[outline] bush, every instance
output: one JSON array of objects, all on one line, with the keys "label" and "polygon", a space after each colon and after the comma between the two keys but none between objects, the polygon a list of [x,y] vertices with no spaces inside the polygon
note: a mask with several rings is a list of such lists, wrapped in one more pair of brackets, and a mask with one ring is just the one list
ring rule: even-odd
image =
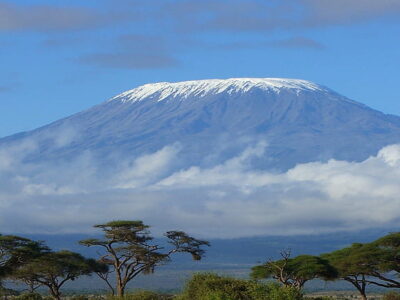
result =
[{"label": "bush", "polygon": [[75,295],[71,297],[70,300],[89,300],[89,297],[84,295]]},{"label": "bush", "polygon": [[107,300],[162,300],[173,299],[169,296],[165,295],[161,295],[157,293],[150,291],[141,290],[133,293],[127,294],[123,297],[113,296],[108,297]]},{"label": "bush", "polygon": [[2,286],[1,287],[1,282],[0,284],[0,296],[15,296],[19,295],[19,292],[11,289],[6,288]]},{"label": "bush", "polygon": [[146,291],[142,290],[144,291],[137,291],[133,293],[126,296],[125,295],[125,300],[158,300],[162,299],[160,295],[151,291]]},{"label": "bush", "polygon": [[308,300],[336,300],[341,299],[337,297],[327,296],[318,296],[316,297],[306,297],[303,299]]},{"label": "bush", "polygon": [[196,274],[188,281],[183,292],[177,299],[182,300],[298,300],[302,299],[302,295],[297,289],[282,287],[276,284],[266,284],[258,282],[221,276],[214,274],[207,273],[205,274]]},{"label": "bush", "polygon": [[385,294],[384,293],[383,300],[400,300],[400,293],[395,291],[391,291],[389,292]]},{"label": "bush", "polygon": [[16,297],[17,300],[41,300],[44,298],[38,293],[24,293]]},{"label": "bush", "polygon": [[268,294],[268,299],[271,300],[299,300],[303,299],[303,295],[302,295],[301,291],[293,287],[287,287],[272,283],[268,285],[269,289]]}]

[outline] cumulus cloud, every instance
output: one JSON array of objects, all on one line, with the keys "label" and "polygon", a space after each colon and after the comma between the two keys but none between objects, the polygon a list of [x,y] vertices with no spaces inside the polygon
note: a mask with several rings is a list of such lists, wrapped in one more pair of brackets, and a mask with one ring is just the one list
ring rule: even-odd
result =
[{"label": "cumulus cloud", "polygon": [[[207,167],[194,165],[180,166],[179,157],[185,149],[179,144],[170,145],[151,153],[135,157],[115,157],[114,168],[104,168],[96,155],[87,151],[70,162],[59,163],[26,161],[26,156],[41,147],[36,141],[28,140],[6,148],[2,147],[0,155],[0,227],[3,232],[31,233],[36,232],[89,232],[92,224],[118,218],[141,219],[154,226],[154,232],[160,233],[168,229],[181,229],[205,237],[236,237],[277,234],[282,235],[324,233],[347,230],[358,230],[372,228],[396,228],[400,223],[400,194],[400,145],[393,145],[383,148],[377,155],[361,162],[331,161],[300,164],[285,172],[278,173],[255,168],[253,162],[264,155],[268,145],[265,141],[252,143],[238,155]],[[61,149],[74,141],[73,136],[59,143]],[[42,137],[42,140],[52,139],[56,137]]]},{"label": "cumulus cloud", "polygon": [[125,162],[123,167],[120,169],[125,170],[115,177],[115,188],[130,189],[147,185],[155,182],[168,172],[169,169],[179,150],[179,145],[174,145],[172,146],[167,146],[154,153],[141,156],[132,162]]}]

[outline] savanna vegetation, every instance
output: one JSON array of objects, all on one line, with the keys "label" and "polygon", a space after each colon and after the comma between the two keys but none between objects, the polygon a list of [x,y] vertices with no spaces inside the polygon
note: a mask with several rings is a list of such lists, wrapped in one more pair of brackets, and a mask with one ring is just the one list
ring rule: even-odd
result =
[{"label": "savanna vegetation", "polygon": [[[400,300],[400,295],[396,289],[400,288],[400,233],[391,233],[370,243],[356,243],[344,248],[316,256],[304,254],[292,257],[290,250],[282,250],[279,259],[269,259],[262,263],[253,267],[249,279],[241,279],[223,276],[211,273],[200,273],[193,276],[186,283],[182,291],[173,295],[160,294],[152,291],[127,292],[127,285],[141,274],[154,273],[159,266],[171,262],[175,253],[187,253],[195,260],[202,260],[209,242],[195,238],[182,231],[169,231],[164,234],[165,240],[162,245],[155,242],[148,226],[141,221],[133,221],[119,220],[93,226],[103,234],[101,238],[83,240],[79,242],[82,246],[97,248],[97,257],[87,258],[78,253],[65,250],[61,251],[53,251],[42,241],[34,241],[27,238],[11,235],[0,235],[0,294],[19,300],[38,300],[67,298],[62,294],[65,284],[83,276],[97,276],[104,281],[109,288],[109,294],[92,296],[92,298],[109,300],[164,299],[191,300],[305,300],[304,287],[308,281],[316,279],[327,281],[343,280],[351,284],[363,300],[367,299],[368,287],[373,286],[388,290],[382,300]],[[24,292],[16,291],[4,287],[4,281],[14,281],[26,285]],[[88,300],[88,296],[76,295],[70,300]],[[48,296],[39,293],[44,288],[48,289]]]}]

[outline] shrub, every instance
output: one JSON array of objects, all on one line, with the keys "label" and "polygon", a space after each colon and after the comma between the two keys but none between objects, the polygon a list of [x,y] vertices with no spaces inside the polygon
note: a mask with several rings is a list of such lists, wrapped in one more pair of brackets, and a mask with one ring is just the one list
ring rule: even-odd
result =
[{"label": "shrub", "polygon": [[216,275],[217,274],[206,273],[204,274],[196,274],[188,281],[183,292],[177,299],[182,300],[271,300],[270,296],[271,291],[274,297],[272,300],[290,300],[294,299],[292,296],[291,291],[284,290],[283,297],[279,298],[278,295],[279,286],[271,285],[248,280],[238,279]]},{"label": "shrub", "polygon": [[11,289],[6,288],[2,286],[1,287],[1,282],[0,284],[0,296],[15,296],[19,295],[19,292]]},{"label": "shrub", "polygon": [[389,292],[385,294],[384,293],[383,300],[400,300],[400,293],[395,291],[391,291]]},{"label": "shrub", "polygon": [[319,296],[315,297],[306,297],[303,299],[308,300],[336,300],[341,299],[341,298],[329,296]]},{"label": "shrub", "polygon": [[44,298],[38,293],[24,293],[16,297],[17,300],[41,300]]},{"label": "shrub", "polygon": [[75,295],[71,297],[70,300],[89,300],[89,297],[84,295]]},{"label": "shrub", "polygon": [[161,295],[157,293],[150,291],[142,290],[140,290],[135,292],[127,294],[123,297],[113,296],[108,297],[107,300],[162,300],[173,299],[169,296],[165,295]]},{"label": "shrub", "polygon": [[294,287],[289,287],[281,286],[275,283],[272,283],[268,285],[269,290],[268,293],[268,299],[271,300],[299,300],[303,299],[303,296],[300,290]]}]

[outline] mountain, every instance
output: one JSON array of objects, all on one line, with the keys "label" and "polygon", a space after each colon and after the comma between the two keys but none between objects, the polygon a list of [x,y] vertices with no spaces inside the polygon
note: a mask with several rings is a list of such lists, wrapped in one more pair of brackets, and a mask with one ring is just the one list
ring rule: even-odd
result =
[{"label": "mountain", "polygon": [[25,162],[62,161],[72,159],[89,151],[106,165],[113,162],[116,157],[136,157],[157,151],[167,145],[178,145],[180,149],[180,166],[193,165],[203,166],[212,165],[236,155],[250,143],[262,139],[268,144],[266,152],[255,164],[258,168],[285,170],[299,163],[334,159],[352,161],[361,161],[378,152],[383,146],[400,142],[400,117],[384,114],[345,97],[327,88],[305,80],[261,78],[239,78],[223,80],[205,80],[170,83],[165,82],[144,85],[123,93],[109,100],[89,109],[35,130],[14,135],[0,139],[0,149],[20,143],[27,145],[34,141],[35,147],[29,147],[29,154],[23,157]]}]

